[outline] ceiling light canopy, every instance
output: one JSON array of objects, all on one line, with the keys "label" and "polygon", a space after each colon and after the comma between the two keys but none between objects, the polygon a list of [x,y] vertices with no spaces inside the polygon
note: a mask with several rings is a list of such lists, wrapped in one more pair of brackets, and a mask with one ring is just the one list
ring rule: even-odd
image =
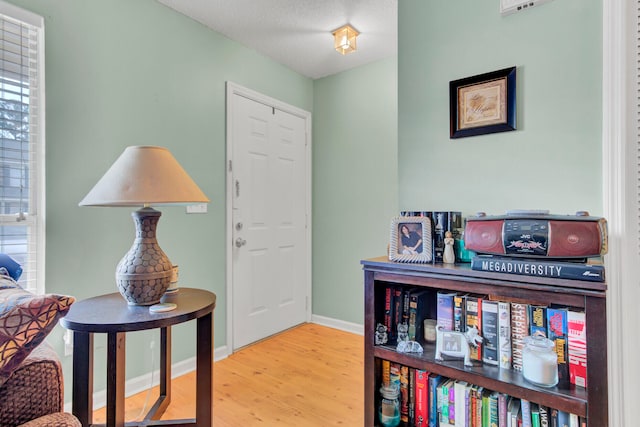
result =
[{"label": "ceiling light canopy", "polygon": [[340,53],[344,55],[356,51],[356,38],[360,33],[351,26],[352,25],[347,24],[334,31],[333,33],[335,41],[334,48]]}]

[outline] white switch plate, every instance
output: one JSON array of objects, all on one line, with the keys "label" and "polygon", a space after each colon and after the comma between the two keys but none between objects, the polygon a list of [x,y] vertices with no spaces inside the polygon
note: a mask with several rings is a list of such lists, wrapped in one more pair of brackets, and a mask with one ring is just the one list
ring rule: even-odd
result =
[{"label": "white switch plate", "polygon": [[501,15],[508,15],[516,12],[525,10],[531,7],[539,5],[547,2],[551,0],[500,0],[500,11]]},{"label": "white switch plate", "polygon": [[190,205],[186,206],[186,213],[207,213],[207,204],[203,203],[203,204]]}]

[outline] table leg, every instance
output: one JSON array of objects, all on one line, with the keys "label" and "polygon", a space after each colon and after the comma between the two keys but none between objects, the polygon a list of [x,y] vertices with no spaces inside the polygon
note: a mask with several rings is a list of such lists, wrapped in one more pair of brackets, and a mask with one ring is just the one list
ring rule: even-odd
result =
[{"label": "table leg", "polygon": [[160,332],[160,373],[159,396],[156,402],[146,415],[145,420],[159,420],[162,416],[169,405],[171,400],[171,348],[172,344],[171,331],[171,326],[167,327],[162,327]]},{"label": "table leg", "polygon": [[124,332],[108,333],[107,342],[107,368],[106,407],[106,423],[107,427],[124,427],[124,402],[125,380],[125,359],[126,339]]},{"label": "table leg", "polygon": [[213,389],[213,314],[210,313],[197,319],[197,355],[196,378],[196,425],[199,427],[211,427],[213,423],[212,413],[213,399],[212,393]]},{"label": "table leg", "polygon": [[79,420],[84,427],[89,426],[93,420],[93,334],[89,333],[74,331],[73,336],[73,365],[72,369],[73,373],[72,392],[72,412]]}]

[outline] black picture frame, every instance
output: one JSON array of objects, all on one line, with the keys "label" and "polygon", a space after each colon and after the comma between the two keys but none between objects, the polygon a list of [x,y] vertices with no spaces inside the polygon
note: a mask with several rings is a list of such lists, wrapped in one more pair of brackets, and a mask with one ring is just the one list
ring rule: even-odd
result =
[{"label": "black picture frame", "polygon": [[449,82],[450,102],[450,138],[453,139],[493,133],[503,132],[516,130],[516,66],[452,81]]}]

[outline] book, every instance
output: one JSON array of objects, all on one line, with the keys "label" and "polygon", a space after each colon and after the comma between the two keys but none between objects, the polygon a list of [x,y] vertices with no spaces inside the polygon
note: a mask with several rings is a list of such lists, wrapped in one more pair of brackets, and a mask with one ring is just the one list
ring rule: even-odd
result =
[{"label": "book", "polygon": [[559,412],[556,408],[551,408],[549,411],[549,423],[551,427],[558,427],[558,416]]},{"label": "book", "polygon": [[531,408],[530,403],[529,401],[525,399],[521,399],[521,405],[522,423],[522,427],[532,427],[531,422]]},{"label": "book", "polygon": [[440,383],[436,388],[436,398],[438,418],[438,425],[441,426],[449,423],[449,388],[453,387],[454,379],[447,379]]},{"label": "book", "polygon": [[505,257],[489,255],[476,255],[471,262],[471,267],[473,270],[505,273],[529,276],[532,276],[601,282],[605,282],[605,272],[604,265],[600,263],[585,263],[566,261],[542,260],[512,257]]},{"label": "book", "polygon": [[483,397],[485,394],[485,390],[483,387],[479,387],[477,392],[476,401],[476,422],[478,427],[484,427],[483,424],[483,409],[484,404]]},{"label": "book", "polygon": [[548,307],[547,312],[548,338],[554,342],[557,356],[558,370],[558,388],[568,388],[570,383],[569,374],[568,351],[567,340],[568,336],[567,319],[567,308],[556,308]]},{"label": "book", "polygon": [[456,421],[455,402],[455,384],[458,380],[452,379],[452,383],[450,385],[448,389],[448,410],[449,414],[448,419],[448,423],[454,426]]},{"label": "book", "polygon": [[415,401],[414,408],[415,406],[414,425],[424,427],[426,426],[429,418],[429,403],[428,392],[429,386],[428,382],[429,375],[427,371],[419,369],[415,369]]},{"label": "book", "polygon": [[487,389],[483,389],[481,397],[482,406],[481,409],[481,422],[483,427],[490,426],[490,396],[492,392]]},{"label": "book", "polygon": [[531,402],[533,403],[530,404],[531,410],[531,419],[532,419],[531,423],[532,427],[541,427],[540,420],[540,416],[539,405],[536,403]]},{"label": "book", "polygon": [[460,294],[454,295],[454,320],[453,331],[466,332],[466,295]]},{"label": "book", "polygon": [[385,286],[384,293],[384,308],[383,323],[387,330],[387,337],[390,343],[395,336],[394,333],[393,317],[394,318],[393,308],[394,308],[393,302],[394,294],[395,294],[393,285]]},{"label": "book", "polygon": [[549,421],[548,409],[546,406],[540,405],[539,406],[540,426],[541,427],[548,427],[550,426]]},{"label": "book", "polygon": [[407,426],[409,420],[409,367],[401,364],[400,369],[400,422]]},{"label": "book", "polygon": [[478,389],[478,385],[472,385],[470,390],[469,401],[469,414],[468,416],[469,420],[468,425],[471,427],[478,427],[477,422],[476,415],[477,407]]},{"label": "book", "polygon": [[393,386],[394,384],[399,390],[400,386],[401,366],[399,363],[391,362],[389,372],[390,372],[389,377],[389,385]]},{"label": "book", "polygon": [[394,334],[396,341],[400,338],[401,339],[403,338],[398,336],[400,331],[398,326],[402,324],[403,317],[404,297],[404,287],[395,287],[393,291],[393,312],[394,314],[392,322],[394,329]]},{"label": "book", "polygon": [[498,366],[499,362],[498,326],[498,302],[485,299],[482,302],[482,330],[483,344],[482,361],[487,364]]},{"label": "book", "polygon": [[498,422],[497,427],[507,427],[507,403],[509,396],[504,393],[498,393]]},{"label": "book", "polygon": [[530,327],[529,334],[532,336],[538,336],[547,337],[547,329],[546,310],[546,306],[529,305],[529,315]]},{"label": "book", "polygon": [[517,422],[520,411],[521,402],[519,398],[512,397],[508,405],[508,427],[518,427],[518,422]]},{"label": "book", "polygon": [[445,330],[452,331],[454,327],[454,304],[453,299],[456,294],[455,292],[448,292],[439,291],[437,294],[437,324]]},{"label": "book", "polygon": [[527,304],[512,302],[511,305],[511,334],[512,356],[512,366],[515,371],[522,371],[522,367],[524,343],[523,338],[529,334],[529,322]]},{"label": "book", "polygon": [[415,382],[416,378],[416,368],[409,368],[409,382],[408,387],[409,391],[408,412],[408,426],[415,426],[415,394],[416,386]]},{"label": "book", "polygon": [[455,408],[454,411],[455,415],[454,422],[455,427],[466,427],[466,422],[465,409],[466,405],[465,400],[466,397],[468,402],[467,389],[468,383],[464,381],[456,381],[454,385],[454,390],[455,400],[454,404]]},{"label": "book", "polygon": [[429,427],[438,427],[438,421],[439,416],[438,411],[437,388],[446,379],[440,375],[429,375],[428,380],[428,411]]},{"label": "book", "polygon": [[382,375],[382,385],[385,386],[389,386],[390,384],[390,361],[383,359],[381,363]]},{"label": "book", "polygon": [[564,411],[558,410],[556,415],[557,423],[557,427],[570,427],[570,415],[568,412]]},{"label": "book", "polygon": [[580,427],[580,423],[578,415],[573,413],[570,413],[569,416],[569,423],[570,427]]},{"label": "book", "polygon": [[569,371],[570,383],[582,387],[587,387],[587,381],[586,377],[587,367],[587,359],[586,348],[587,350],[586,320],[585,313],[581,311],[568,310],[567,324],[568,332],[568,345]]},{"label": "book", "polygon": [[511,313],[510,308],[511,306],[509,302],[500,301],[498,304],[498,335],[499,357],[499,364],[500,368],[511,369],[512,363],[511,329]]},{"label": "book", "polygon": [[470,427],[472,424],[471,416],[472,404],[472,399],[473,385],[468,383],[466,384],[465,391],[465,406],[464,427]]},{"label": "book", "polygon": [[488,400],[488,406],[487,410],[488,414],[487,418],[489,427],[498,427],[499,417],[499,393],[495,391],[489,393]]},{"label": "book", "polygon": [[432,312],[431,303],[432,292],[429,290],[419,290],[410,291],[409,296],[409,315],[408,334],[409,340],[422,342],[424,339],[424,331],[423,320],[434,315]]},{"label": "book", "polygon": [[[467,329],[474,327],[478,330],[479,334],[482,334],[482,297],[472,295],[468,295],[466,299]],[[479,344],[476,346],[470,346],[470,360],[482,361],[483,344]]]}]

